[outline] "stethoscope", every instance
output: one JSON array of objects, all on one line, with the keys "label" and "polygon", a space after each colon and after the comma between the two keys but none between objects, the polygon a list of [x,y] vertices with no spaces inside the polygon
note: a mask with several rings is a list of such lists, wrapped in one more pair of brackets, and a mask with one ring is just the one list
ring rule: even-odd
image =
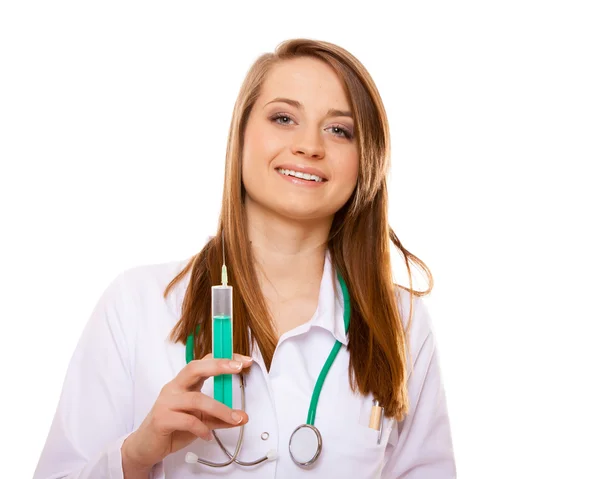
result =
[{"label": "stethoscope", "polygon": [[[323,440],[320,432],[314,424],[319,397],[326,377],[342,345],[341,341],[336,341],[325,363],[322,368],[315,385],[309,407],[306,424],[299,425],[291,434],[289,442],[289,454],[294,463],[301,467],[308,467],[315,463],[322,450]],[[185,460],[189,463],[199,463],[213,467],[224,467],[234,462],[241,466],[252,466],[276,459],[277,453],[273,450],[268,451],[266,455],[256,460],[248,462],[237,459],[243,439],[244,426],[242,424],[234,454],[230,453],[219,438],[216,431],[212,431],[214,437],[221,450],[228,456],[229,460],[222,463],[217,463],[199,458],[195,453],[187,452]],[[343,293],[344,309],[343,315],[346,335],[348,333],[351,311],[349,295],[345,281],[338,271],[337,276]],[[186,362],[189,363],[193,358],[193,351],[195,334],[190,334],[187,339],[186,346]],[[243,375],[240,375],[240,381],[242,410],[245,411],[245,386]]]}]

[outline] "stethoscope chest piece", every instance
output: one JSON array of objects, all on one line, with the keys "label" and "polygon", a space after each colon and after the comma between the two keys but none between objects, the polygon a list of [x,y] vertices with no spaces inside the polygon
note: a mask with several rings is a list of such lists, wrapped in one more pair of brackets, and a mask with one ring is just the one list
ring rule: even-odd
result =
[{"label": "stethoscope chest piece", "polygon": [[307,467],[311,465],[316,461],[320,454],[322,449],[322,438],[318,428],[308,424],[303,424],[296,428],[290,437],[289,446],[290,455],[295,464],[302,467]]}]

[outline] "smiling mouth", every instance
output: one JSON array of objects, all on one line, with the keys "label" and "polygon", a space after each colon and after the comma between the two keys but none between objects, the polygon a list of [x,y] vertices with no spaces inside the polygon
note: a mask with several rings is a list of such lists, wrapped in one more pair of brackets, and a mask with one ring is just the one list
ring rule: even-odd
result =
[{"label": "smiling mouth", "polygon": [[279,168],[275,168],[277,172],[283,175],[297,178],[302,180],[315,182],[319,183],[320,182],[325,182],[328,180],[317,175],[299,172],[292,170]]}]

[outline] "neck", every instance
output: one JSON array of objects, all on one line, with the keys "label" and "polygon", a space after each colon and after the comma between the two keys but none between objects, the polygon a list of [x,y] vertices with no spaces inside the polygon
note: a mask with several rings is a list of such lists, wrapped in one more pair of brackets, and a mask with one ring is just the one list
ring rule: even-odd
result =
[{"label": "neck", "polygon": [[261,287],[265,296],[276,301],[285,301],[295,296],[301,296],[319,287],[322,276],[327,246],[327,240],[333,217],[299,221],[278,215],[261,207],[247,197],[246,206],[246,213],[249,238]]}]

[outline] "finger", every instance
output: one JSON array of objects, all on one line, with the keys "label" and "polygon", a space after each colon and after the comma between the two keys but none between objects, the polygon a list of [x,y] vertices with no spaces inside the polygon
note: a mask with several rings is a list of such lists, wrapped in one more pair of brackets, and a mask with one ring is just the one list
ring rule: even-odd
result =
[{"label": "finger", "polygon": [[178,374],[172,381],[175,386],[181,389],[186,390],[192,387],[201,386],[204,380],[208,377],[226,374],[238,374],[243,368],[248,367],[252,364],[252,359],[250,358],[246,361],[223,359],[203,359],[190,361]]},{"label": "finger", "polygon": [[[242,362],[244,364],[244,368],[246,367],[246,363],[252,364],[253,360],[251,357],[235,353],[232,355],[233,360]],[[186,388],[192,390],[198,390],[202,389],[202,387],[206,378],[201,378],[197,382]],[[201,359],[212,359],[213,357],[212,353],[208,353]]]},{"label": "finger", "polygon": [[201,421],[205,423],[210,420],[215,424],[225,423],[229,427],[237,426],[246,423],[248,419],[247,414],[240,410],[232,409],[220,402],[200,392],[186,392],[172,397],[170,404],[170,408],[174,410],[194,413]]},{"label": "finger", "polygon": [[212,439],[211,428],[194,415],[182,412],[172,411],[165,420],[167,422],[162,427],[166,432],[171,433],[177,431],[185,431],[190,433],[207,441]]},{"label": "finger", "polygon": [[206,417],[203,423],[212,430],[217,429],[227,429],[245,425],[248,421],[247,419],[243,421],[239,424],[233,425],[231,424],[216,418]]},{"label": "finger", "polygon": [[[233,360],[244,362],[248,361],[252,362],[254,360],[251,357],[235,353],[233,355]],[[208,353],[201,359],[210,359],[214,358],[212,353]]]}]

